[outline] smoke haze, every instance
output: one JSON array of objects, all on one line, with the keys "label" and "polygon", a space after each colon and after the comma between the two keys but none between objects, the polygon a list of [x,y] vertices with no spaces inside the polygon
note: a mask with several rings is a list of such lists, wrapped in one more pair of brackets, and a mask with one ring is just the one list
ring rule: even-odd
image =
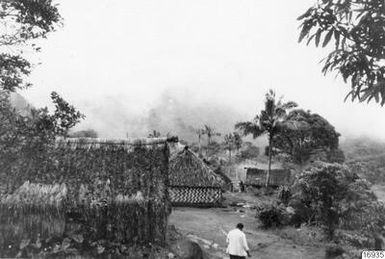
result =
[{"label": "smoke haze", "polygon": [[270,87],[288,100],[297,102],[301,108],[320,114],[330,122],[343,137],[349,135],[369,135],[375,138],[385,139],[385,109],[376,104],[344,103],[344,99],[351,86],[335,79],[333,74],[322,76],[320,62],[328,53],[328,49],[298,43],[299,34],[297,17],[308,9],[311,4],[308,0],[286,1],[224,0],[202,1],[171,0],[167,1],[149,0],[144,1],[68,0],[60,2],[59,8],[64,20],[64,27],[59,29],[42,42],[42,52],[36,55],[41,63],[31,74],[32,87],[22,94],[36,107],[49,106],[49,94],[54,90],[86,115],[87,119],[78,128],[94,128],[103,137],[147,136],[154,128],[163,134],[172,133],[191,140],[194,128],[209,124],[222,133],[233,130],[233,124],[240,120],[251,120],[263,107],[264,95]]},{"label": "smoke haze", "polygon": [[209,98],[199,98],[190,91],[165,90],[153,103],[151,107],[138,112],[130,110],[130,104],[125,102],[117,96],[113,97],[107,97],[103,102],[95,103],[87,103],[83,105],[82,111],[88,118],[76,129],[84,129],[91,128],[96,130],[100,137],[110,138],[139,137],[146,136],[154,130],[158,131],[164,136],[168,134],[180,136],[178,138],[191,142],[196,141],[195,130],[202,127],[206,124],[214,128],[219,132],[223,134],[234,131],[234,124],[239,121],[247,119],[245,116],[224,104],[220,104]]}]

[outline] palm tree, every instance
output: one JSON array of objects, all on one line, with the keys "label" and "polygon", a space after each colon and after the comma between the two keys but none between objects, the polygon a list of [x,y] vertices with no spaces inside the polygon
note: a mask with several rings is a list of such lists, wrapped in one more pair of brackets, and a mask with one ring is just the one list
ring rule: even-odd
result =
[{"label": "palm tree", "polygon": [[238,153],[239,151],[242,146],[243,142],[242,138],[238,132],[233,132],[234,144],[237,151]]},{"label": "palm tree", "polygon": [[158,138],[162,135],[161,134],[159,131],[155,130],[154,130],[147,136],[150,138]]},{"label": "palm tree", "polygon": [[198,138],[198,149],[199,151],[197,152],[201,153],[201,140],[202,136],[206,134],[205,129],[201,128],[197,129],[196,128],[195,132]]},{"label": "palm tree", "polygon": [[206,136],[207,134],[208,146],[211,144],[211,141],[214,136],[221,136],[221,134],[217,132],[216,132],[214,128],[208,125],[204,125],[204,129]]},{"label": "palm tree", "polygon": [[251,134],[254,139],[264,134],[268,134],[268,144],[269,142],[268,151],[268,170],[266,180],[266,188],[269,182],[271,170],[272,150],[272,141],[276,133],[278,133],[281,126],[287,114],[287,111],[298,106],[295,102],[283,102],[282,97],[277,100],[275,93],[271,88],[265,97],[265,109],[261,111],[259,115],[256,115],[253,121],[240,122],[235,125],[235,128],[241,130],[244,136]]},{"label": "palm tree", "polygon": [[235,144],[235,140],[233,135],[234,134],[230,133],[224,136],[225,149],[229,151],[229,161],[231,164],[231,153],[234,148]]}]

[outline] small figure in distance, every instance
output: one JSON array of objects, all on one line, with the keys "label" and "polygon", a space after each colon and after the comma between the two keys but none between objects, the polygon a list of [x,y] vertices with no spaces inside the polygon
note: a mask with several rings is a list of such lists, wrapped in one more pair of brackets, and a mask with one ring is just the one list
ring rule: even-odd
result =
[{"label": "small figure in distance", "polygon": [[240,192],[244,192],[245,190],[245,186],[243,182],[244,181],[240,181],[239,185],[240,189]]},{"label": "small figure in distance", "polygon": [[248,246],[245,233],[244,234],[243,229],[244,225],[241,223],[236,224],[236,228],[230,231],[229,232],[227,236],[227,240],[226,240],[228,244],[227,250],[226,252],[230,255],[230,259],[244,259],[247,257],[245,256],[251,257]]}]

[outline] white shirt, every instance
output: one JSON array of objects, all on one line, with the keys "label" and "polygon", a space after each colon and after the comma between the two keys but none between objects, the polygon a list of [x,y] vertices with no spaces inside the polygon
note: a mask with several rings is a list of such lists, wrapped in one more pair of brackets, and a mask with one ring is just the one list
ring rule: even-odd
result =
[{"label": "white shirt", "polygon": [[230,231],[227,236],[227,240],[228,246],[226,252],[231,255],[242,256],[247,256],[247,252],[245,252],[249,250],[247,243],[245,234],[239,229],[237,228]]}]

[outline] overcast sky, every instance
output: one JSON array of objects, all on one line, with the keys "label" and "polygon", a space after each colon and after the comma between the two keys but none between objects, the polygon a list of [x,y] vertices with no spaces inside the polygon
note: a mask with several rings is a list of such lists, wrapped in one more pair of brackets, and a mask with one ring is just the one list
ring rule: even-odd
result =
[{"label": "overcast sky", "polygon": [[318,113],[327,119],[343,134],[365,134],[385,138],[385,109],[376,104],[370,105],[342,101],[350,88],[333,75],[322,76],[319,61],[327,54],[326,50],[297,43],[299,23],[295,19],[305,11],[313,1],[309,0],[279,1],[257,0],[71,0],[62,0],[59,7],[65,25],[43,42],[39,60],[42,64],[35,69],[32,76],[34,87],[21,93],[35,106],[45,106],[49,104],[49,93],[55,90],[80,109],[89,117],[85,123],[91,124],[93,107],[107,103],[111,106],[115,103],[107,100],[120,100],[120,109],[127,110],[128,114],[145,114],[166,90],[179,92],[188,101],[225,104],[244,114],[251,119],[263,106],[264,93],[271,87],[288,100],[296,101],[301,107]]}]

